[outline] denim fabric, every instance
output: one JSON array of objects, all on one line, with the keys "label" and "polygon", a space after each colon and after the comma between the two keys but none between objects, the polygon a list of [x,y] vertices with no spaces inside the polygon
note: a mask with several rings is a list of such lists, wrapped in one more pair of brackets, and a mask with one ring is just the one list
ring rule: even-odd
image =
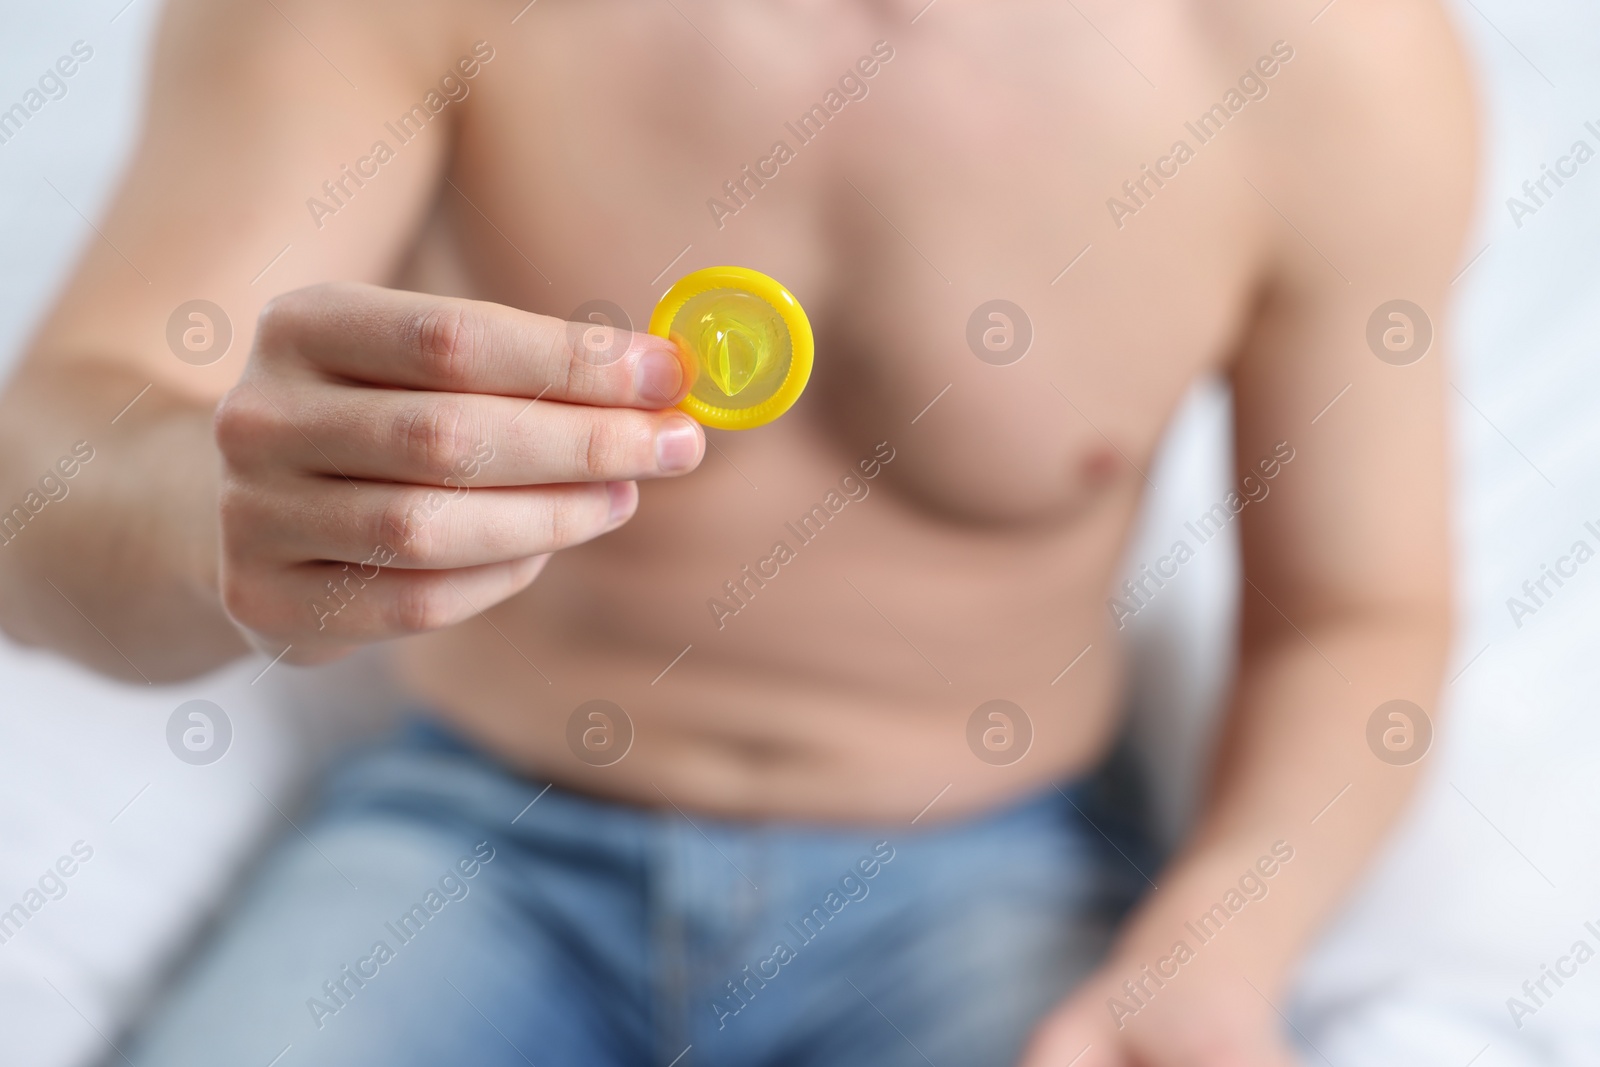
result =
[{"label": "denim fabric", "polygon": [[441,1065],[568,1067],[811,1067],[1010,1067],[1034,1023],[1093,967],[1117,922],[1153,873],[1127,803],[1108,794],[1105,776],[1049,790],[1004,810],[957,823],[847,827],[725,819],[606,802],[522,778],[425,720],[348,762],[331,778],[319,807],[275,848],[238,904],[220,923],[128,1053],[138,1067]]}]

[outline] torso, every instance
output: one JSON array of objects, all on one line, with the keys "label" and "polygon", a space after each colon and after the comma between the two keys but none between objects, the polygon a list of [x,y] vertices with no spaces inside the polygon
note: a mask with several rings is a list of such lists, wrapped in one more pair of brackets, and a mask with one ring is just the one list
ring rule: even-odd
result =
[{"label": "torso", "polygon": [[[939,795],[928,821],[995,804],[1091,765],[1115,728],[1122,660],[1106,602],[1160,432],[1194,377],[1223,366],[1248,317],[1261,263],[1260,205],[1241,176],[1254,151],[1245,122],[1223,132],[1118,229],[1105,203],[1176,141],[1273,40],[1226,48],[1186,5],[1084,6],[1096,25],[1161,86],[1158,91],[1068,5],[939,3],[910,24],[921,3],[539,2],[510,27],[499,4],[461,32],[496,49],[472,87],[450,177],[402,284],[492,300],[564,318],[589,299],[614,300],[642,327],[657,296],[683,272],[722,263],[752,266],[784,281],[810,313],[817,337],[816,371],[805,397],[777,423],[745,433],[714,432],[702,468],[684,479],[644,483],[637,517],[614,534],[557,555],[529,591],[467,624],[399,646],[398,663],[418,697],[530,775],[630,801],[716,812],[841,820],[910,819]],[[581,762],[567,744],[568,717],[593,698],[625,708],[635,735],[625,758],[605,768]],[[982,362],[966,344],[969,315],[995,297],[1018,304],[1032,321],[1032,348],[1011,366]],[[968,718],[992,699],[1014,701],[1032,721],[1032,747],[1008,767],[981,761],[968,746]],[[808,145],[788,128],[882,40],[894,53]],[[795,156],[721,224],[709,204],[781,141]],[[791,528],[833,489],[846,502],[810,543]],[[743,579],[783,541],[794,555],[761,585]],[[853,470],[867,495],[850,500],[839,484]]]}]

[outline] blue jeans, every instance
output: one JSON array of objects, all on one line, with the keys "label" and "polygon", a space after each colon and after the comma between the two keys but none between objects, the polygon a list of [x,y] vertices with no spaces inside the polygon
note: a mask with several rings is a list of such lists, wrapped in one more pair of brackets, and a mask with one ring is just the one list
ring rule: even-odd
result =
[{"label": "blue jeans", "polygon": [[956,823],[841,828],[768,821],[734,821],[607,802],[521,778],[431,723],[419,722],[336,772],[319,809],[283,840],[128,1052],[138,1067],[441,1065],[569,1067],[809,1067],[1011,1067],[1034,1023],[1095,965],[1121,915],[1143,888],[1149,860],[1123,804],[1100,778],[1053,789],[998,813]]}]

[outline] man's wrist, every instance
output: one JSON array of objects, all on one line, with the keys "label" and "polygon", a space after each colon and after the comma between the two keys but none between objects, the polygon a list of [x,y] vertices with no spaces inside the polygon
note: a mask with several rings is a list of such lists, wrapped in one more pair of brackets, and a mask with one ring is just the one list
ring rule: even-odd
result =
[{"label": "man's wrist", "polygon": [[1216,841],[1183,854],[1161,877],[1159,887],[1132,916],[1113,949],[1108,967],[1138,975],[1148,966],[1154,974],[1172,976],[1203,957],[1213,966],[1223,964],[1242,971],[1265,990],[1285,983],[1312,931],[1296,891],[1297,845],[1285,835],[1260,834],[1260,840]]}]

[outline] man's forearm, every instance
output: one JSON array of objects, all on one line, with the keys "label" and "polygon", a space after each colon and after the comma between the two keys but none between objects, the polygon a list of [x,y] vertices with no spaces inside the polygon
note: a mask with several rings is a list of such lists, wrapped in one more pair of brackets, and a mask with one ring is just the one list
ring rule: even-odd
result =
[{"label": "man's forearm", "polygon": [[1241,971],[1266,992],[1286,981],[1298,957],[1365,868],[1375,848],[1400,811],[1422,764],[1397,766],[1377,758],[1367,745],[1367,720],[1379,705],[1396,697],[1414,701],[1432,715],[1448,644],[1443,612],[1410,618],[1377,617],[1306,624],[1304,633],[1279,625],[1245,644],[1231,712],[1222,734],[1209,802],[1189,844],[1160,880],[1161,884],[1124,933],[1117,954],[1126,970],[1170,956],[1177,941],[1183,941],[1217,978]]},{"label": "man's forearm", "polygon": [[81,364],[24,368],[0,399],[0,626],[19,641],[47,646],[103,672],[134,681],[156,682],[191,676],[227,661],[247,649],[243,639],[222,611],[216,589],[218,467],[209,408],[109,364]]}]

